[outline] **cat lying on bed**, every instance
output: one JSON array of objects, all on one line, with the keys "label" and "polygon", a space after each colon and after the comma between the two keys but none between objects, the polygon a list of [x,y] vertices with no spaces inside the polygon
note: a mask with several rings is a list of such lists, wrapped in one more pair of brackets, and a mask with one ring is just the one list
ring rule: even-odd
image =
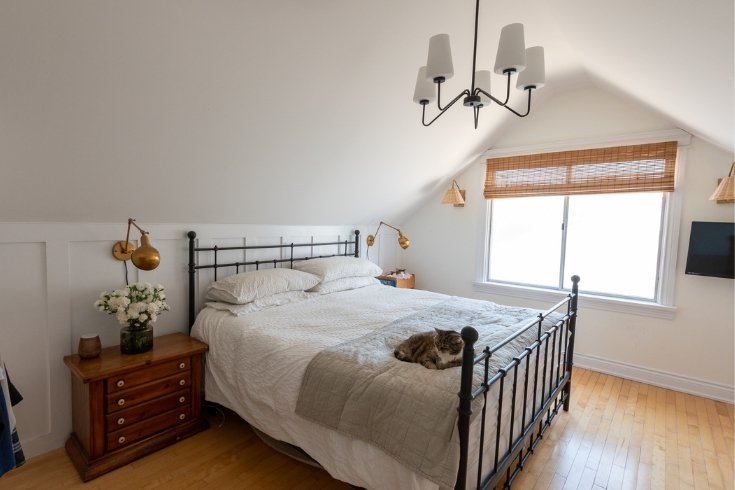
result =
[{"label": "cat lying on bed", "polygon": [[442,330],[434,328],[434,331],[424,332],[413,335],[402,342],[394,351],[395,357],[401,361],[418,363],[429,369],[445,369],[462,365],[462,349],[464,344],[459,333],[451,330]]}]

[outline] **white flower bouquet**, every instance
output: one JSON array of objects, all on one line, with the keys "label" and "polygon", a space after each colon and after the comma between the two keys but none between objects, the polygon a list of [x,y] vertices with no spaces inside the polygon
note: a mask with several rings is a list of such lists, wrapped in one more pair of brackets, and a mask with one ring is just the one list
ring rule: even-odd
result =
[{"label": "white flower bouquet", "polygon": [[170,310],[169,305],[165,303],[164,287],[160,285],[152,286],[148,283],[137,283],[111,293],[102,292],[99,299],[93,304],[98,310],[116,316],[120,324],[126,325],[132,330],[143,329],[150,323],[154,323],[160,313]]}]

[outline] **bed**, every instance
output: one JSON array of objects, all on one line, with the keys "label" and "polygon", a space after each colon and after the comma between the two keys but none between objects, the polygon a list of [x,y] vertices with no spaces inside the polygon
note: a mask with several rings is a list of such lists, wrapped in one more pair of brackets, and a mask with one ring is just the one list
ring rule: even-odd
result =
[{"label": "bed", "polygon": [[[200,269],[221,269],[293,267],[294,263],[315,258],[294,253],[300,247],[335,247],[335,255],[359,257],[359,231],[351,241],[242,247],[196,247],[196,233],[189,232],[189,311],[192,336],[209,343],[205,375],[206,399],[234,410],[258,430],[277,440],[300,448],[336,478],[365,489],[461,490],[494,488],[502,480],[509,488],[561,407],[568,411],[579,277],[573,277],[574,288],[567,298],[546,311],[513,308],[423,291],[406,290],[376,285],[310,297],[304,301],[237,316],[225,309],[203,308],[197,316],[195,276]],[[461,330],[464,343],[462,367],[436,371],[389,358],[398,339],[433,321],[440,325],[466,325]],[[278,254],[273,260],[217,263],[222,250],[250,250],[273,248]],[[338,401],[344,410],[331,419],[319,408],[333,395],[322,387],[357,378],[346,390],[352,398]],[[353,374],[344,359],[368,357],[367,366],[355,365]],[[200,251],[214,258],[210,264],[196,263]],[[316,370],[320,363],[333,364],[333,372]],[[386,386],[400,384],[395,394],[391,395]],[[375,350],[366,357],[364,351],[370,345]],[[370,409],[360,410],[379,398]],[[374,427],[383,424],[382,432]]]}]

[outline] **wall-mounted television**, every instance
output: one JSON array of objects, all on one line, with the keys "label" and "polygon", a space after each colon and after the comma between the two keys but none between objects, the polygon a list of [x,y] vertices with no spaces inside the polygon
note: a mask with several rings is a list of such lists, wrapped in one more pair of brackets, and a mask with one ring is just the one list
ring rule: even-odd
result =
[{"label": "wall-mounted television", "polygon": [[735,223],[719,222],[696,222],[692,223],[687,260],[685,272],[687,274],[717,277],[735,279]]}]

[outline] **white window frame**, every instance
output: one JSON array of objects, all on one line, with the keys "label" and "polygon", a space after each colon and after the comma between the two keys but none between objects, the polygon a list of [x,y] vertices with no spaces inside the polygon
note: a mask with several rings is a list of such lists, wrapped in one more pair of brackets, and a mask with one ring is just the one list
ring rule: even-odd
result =
[{"label": "white window frame", "polygon": [[[479,162],[485,167],[487,158],[494,158],[563,151],[568,151],[673,141],[678,142],[675,182],[675,190],[666,197],[663,211],[662,240],[659,257],[659,275],[656,294],[657,302],[580,293],[579,305],[583,307],[667,319],[674,319],[677,309],[674,305],[674,293],[681,212],[683,197],[683,186],[687,155],[691,137],[689,133],[679,129],[673,130],[546,144],[514,148],[492,149],[482,154]],[[475,279],[473,283],[474,291],[548,302],[556,302],[565,296],[567,292],[556,289],[520,285],[488,281],[491,202],[487,200],[484,212],[480,213]],[[582,276],[580,284],[582,290],[584,279]]]}]

